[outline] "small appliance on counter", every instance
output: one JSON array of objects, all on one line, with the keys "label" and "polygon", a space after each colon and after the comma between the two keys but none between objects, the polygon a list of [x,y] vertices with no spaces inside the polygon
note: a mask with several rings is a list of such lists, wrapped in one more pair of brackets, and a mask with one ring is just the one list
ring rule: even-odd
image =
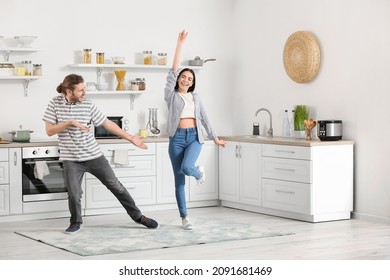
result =
[{"label": "small appliance on counter", "polygon": [[318,124],[318,129],[317,134],[318,138],[322,141],[337,141],[342,139],[342,121],[340,120],[320,120],[316,123]]},{"label": "small appliance on counter", "polygon": [[[103,126],[97,127],[95,125],[94,130],[94,135],[96,139],[119,139],[120,137],[106,130]],[[129,123],[128,119],[127,119],[122,116],[107,116],[107,119],[110,120],[118,125],[122,130],[127,131],[128,129],[128,123]]]}]

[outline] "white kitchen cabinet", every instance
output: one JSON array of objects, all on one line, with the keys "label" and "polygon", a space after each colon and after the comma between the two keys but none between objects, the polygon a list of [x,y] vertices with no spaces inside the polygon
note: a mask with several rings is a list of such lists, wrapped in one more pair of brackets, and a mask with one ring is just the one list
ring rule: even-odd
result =
[{"label": "white kitchen cabinet", "polygon": [[9,148],[9,171],[10,189],[9,193],[10,199],[10,214],[22,214],[23,212],[22,186],[22,148]]},{"label": "white kitchen cabinet", "polygon": [[221,202],[227,201],[245,204],[248,205],[261,206],[261,144],[246,143],[240,142],[228,142],[227,147],[219,149],[219,198],[223,201]]},{"label": "white kitchen cabinet", "polygon": [[262,206],[268,209],[275,210],[279,215],[303,220],[313,222],[343,219],[349,219],[352,210],[353,186],[353,145],[335,145],[304,147],[299,147],[283,145],[263,145],[262,158]]},{"label": "white kitchen cabinet", "polygon": [[[157,148],[156,152],[157,158],[157,204],[165,204],[176,203],[175,192],[175,185],[174,176],[171,163],[168,152],[168,148],[169,144],[167,141],[163,143],[157,143]],[[190,200],[189,199],[189,184],[186,182],[185,187],[186,201]]]},{"label": "white kitchen cabinet", "polygon": [[8,149],[0,149],[0,215],[8,215],[9,213],[9,170],[8,153]]},{"label": "white kitchen cabinet", "polygon": [[315,142],[310,143],[291,140],[282,140],[283,144],[255,143],[245,143],[238,141],[228,141],[227,147],[219,150],[219,190],[221,202],[223,206],[231,207],[250,211],[312,222],[318,222],[345,219],[349,219],[353,206],[353,141],[331,143]]},{"label": "white kitchen cabinet", "polygon": [[[148,149],[144,150],[130,144],[102,144],[101,148],[105,156],[110,163],[114,172],[120,181],[129,192],[134,199],[137,205],[152,205],[156,204],[156,154],[155,144],[148,144]],[[119,202],[109,190],[98,180],[92,175],[87,172],[86,181],[86,192],[85,196],[86,200],[86,214],[93,209],[116,208],[122,207]],[[129,164],[125,166],[116,166],[114,163],[114,156],[115,150],[126,150],[128,155],[128,160]]]},{"label": "white kitchen cabinet", "polygon": [[[218,199],[218,178],[217,174],[218,170],[218,152],[217,147],[213,141],[205,141],[198,159],[196,165],[203,165],[206,173],[206,180],[204,184],[199,187],[195,178],[186,176],[185,190],[186,196],[186,201],[192,203],[190,202],[210,201]],[[157,204],[176,203],[174,177],[171,163],[168,152],[169,143],[157,143]],[[187,206],[191,207],[191,203]]]},{"label": "white kitchen cabinet", "polygon": [[206,177],[205,183],[201,185],[198,185],[196,180],[193,176],[189,178],[190,192],[189,196],[189,201],[217,200],[218,198],[218,150],[216,144],[212,141],[205,141],[202,147],[202,150],[197,161],[196,165],[202,165],[205,171]]}]

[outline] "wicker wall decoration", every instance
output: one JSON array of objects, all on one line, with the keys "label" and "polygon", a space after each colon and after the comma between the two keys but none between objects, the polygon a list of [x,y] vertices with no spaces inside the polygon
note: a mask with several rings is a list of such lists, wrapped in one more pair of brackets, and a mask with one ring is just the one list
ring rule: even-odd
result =
[{"label": "wicker wall decoration", "polygon": [[298,83],[306,83],[312,81],[317,75],[319,70],[321,57],[320,52],[320,47],[314,35],[309,32],[305,31],[298,31],[290,35],[285,44],[283,55],[283,61],[285,70],[288,76],[294,81]]}]

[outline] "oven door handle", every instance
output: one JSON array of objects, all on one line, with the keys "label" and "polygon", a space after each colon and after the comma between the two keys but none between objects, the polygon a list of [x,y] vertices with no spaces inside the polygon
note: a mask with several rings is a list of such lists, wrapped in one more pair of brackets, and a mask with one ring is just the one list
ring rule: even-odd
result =
[{"label": "oven door handle", "polygon": [[[46,161],[46,163],[62,163],[62,161],[58,160],[49,160],[51,161]],[[34,164],[37,162],[35,161],[26,161],[25,164]]]}]

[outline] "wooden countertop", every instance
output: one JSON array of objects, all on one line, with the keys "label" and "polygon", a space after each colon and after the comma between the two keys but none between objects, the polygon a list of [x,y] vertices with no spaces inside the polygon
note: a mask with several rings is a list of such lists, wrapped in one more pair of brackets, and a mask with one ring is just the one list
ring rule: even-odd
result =
[{"label": "wooden countertop", "polygon": [[[48,140],[46,141],[37,141],[26,143],[11,142],[9,143],[0,144],[0,148],[15,148],[28,147],[55,146],[59,145],[57,140],[53,140],[53,141]],[[168,136],[159,136],[157,137],[148,137],[143,139],[144,144],[145,143],[155,143],[166,142],[170,141]],[[99,139],[96,141],[100,144],[124,144],[129,143],[127,140],[121,139]]]},{"label": "wooden countertop", "polygon": [[[317,139],[308,141],[304,139],[281,137],[254,136],[250,135],[245,135],[241,136],[220,136],[220,138],[228,142],[230,141],[251,143],[268,144],[299,146],[309,147],[314,146],[344,145],[349,145],[354,144],[353,140],[325,141],[321,141]],[[25,147],[48,146],[54,146],[58,145],[58,140],[49,141],[49,140],[45,141],[26,143],[17,143],[15,142],[0,144],[0,148],[16,148]],[[148,137],[143,139],[143,143],[160,143],[169,141],[169,136],[159,136],[157,137]],[[129,143],[127,140],[121,139],[99,139],[96,141],[100,144],[124,144]]]},{"label": "wooden countertop", "polygon": [[244,142],[248,143],[271,144],[279,145],[302,146],[306,147],[317,146],[341,145],[353,145],[354,141],[350,140],[328,141],[320,141],[319,139],[313,140],[309,140],[294,138],[284,137],[280,137],[274,136],[276,137],[260,136],[244,135],[242,136],[220,136],[220,138],[228,142],[231,141]]}]

